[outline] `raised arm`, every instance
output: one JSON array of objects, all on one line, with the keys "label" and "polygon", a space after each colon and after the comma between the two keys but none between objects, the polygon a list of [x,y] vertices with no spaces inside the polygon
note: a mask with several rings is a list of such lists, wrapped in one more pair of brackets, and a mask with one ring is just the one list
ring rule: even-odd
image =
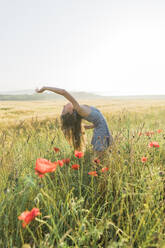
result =
[{"label": "raised arm", "polygon": [[37,94],[38,93],[41,93],[47,90],[63,96],[69,101],[71,102],[75,110],[77,110],[77,112],[81,114],[82,110],[81,107],[74,97],[70,94],[64,89],[57,88],[53,87],[43,87],[40,89],[36,89]]}]

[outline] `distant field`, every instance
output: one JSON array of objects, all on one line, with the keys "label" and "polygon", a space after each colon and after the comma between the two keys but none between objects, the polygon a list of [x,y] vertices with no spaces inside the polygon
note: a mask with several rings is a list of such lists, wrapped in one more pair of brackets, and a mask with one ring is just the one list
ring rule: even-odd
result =
[{"label": "distant field", "polygon": [[[17,123],[20,121],[34,118],[41,119],[45,119],[54,117],[58,116],[61,112],[63,106],[68,101],[62,100],[52,101],[0,101],[0,124],[3,125]],[[88,99],[86,100],[81,100],[79,104],[86,104],[90,105],[95,106],[100,109],[104,113],[117,113],[125,111],[143,112],[147,110],[148,111],[155,111],[160,110],[165,108],[165,99],[120,99],[114,99],[110,100],[108,99]]]}]

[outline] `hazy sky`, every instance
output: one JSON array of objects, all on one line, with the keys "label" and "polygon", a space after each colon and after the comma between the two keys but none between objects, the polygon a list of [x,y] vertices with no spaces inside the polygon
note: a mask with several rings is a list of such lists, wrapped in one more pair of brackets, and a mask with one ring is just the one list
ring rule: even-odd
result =
[{"label": "hazy sky", "polygon": [[4,91],[24,89],[34,89],[38,86],[46,85],[60,87],[69,90],[97,92],[104,92],[111,95],[138,94],[165,94],[165,0],[49,0],[0,0],[0,92]]}]

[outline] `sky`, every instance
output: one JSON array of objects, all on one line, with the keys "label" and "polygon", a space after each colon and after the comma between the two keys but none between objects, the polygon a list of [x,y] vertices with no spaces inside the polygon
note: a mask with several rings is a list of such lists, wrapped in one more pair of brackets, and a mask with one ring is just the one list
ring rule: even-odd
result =
[{"label": "sky", "polygon": [[87,92],[100,93],[104,95],[126,95],[165,94],[165,0],[159,0],[59,0],[0,0],[0,92],[9,91],[14,91],[26,89],[35,89],[36,87],[49,86],[63,88],[69,91],[83,91]]}]

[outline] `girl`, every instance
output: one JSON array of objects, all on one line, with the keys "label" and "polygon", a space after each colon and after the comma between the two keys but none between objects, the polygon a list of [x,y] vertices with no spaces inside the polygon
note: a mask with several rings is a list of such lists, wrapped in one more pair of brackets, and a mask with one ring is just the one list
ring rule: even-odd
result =
[{"label": "girl", "polygon": [[106,121],[104,117],[98,109],[94,107],[86,105],[80,105],[73,96],[66,91],[67,90],[51,87],[43,87],[40,89],[36,89],[36,93],[41,93],[47,90],[61,95],[65,97],[69,102],[68,104],[64,105],[61,116],[62,129],[64,134],[66,138],[73,146],[75,150],[79,150],[83,151],[84,146],[85,142],[83,128],[81,123],[83,118],[84,119],[88,121],[92,123],[93,124],[89,126],[87,125],[83,126],[87,129],[94,128],[93,136],[92,139],[91,143],[95,152],[96,150],[98,154],[103,152],[111,145],[112,141],[112,137],[109,131]]}]

